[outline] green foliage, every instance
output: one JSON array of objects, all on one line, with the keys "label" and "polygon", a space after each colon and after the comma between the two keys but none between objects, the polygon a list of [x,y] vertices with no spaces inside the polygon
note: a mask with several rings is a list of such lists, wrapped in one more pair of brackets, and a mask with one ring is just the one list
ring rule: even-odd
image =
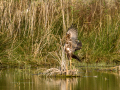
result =
[{"label": "green foliage", "polygon": [[66,1],[66,0],[62,2],[60,0],[54,1],[50,0],[49,2],[34,0],[30,1],[26,0],[11,0],[11,2],[6,0],[6,1],[2,0],[1,3],[1,7],[0,12],[3,12],[0,16],[0,44],[1,42],[0,49],[0,63],[3,63],[7,61],[11,63],[11,62],[18,63],[22,62],[23,63],[33,62],[35,60],[37,65],[38,63],[40,66],[42,62],[47,63],[51,63],[55,61],[55,59],[48,53],[55,53],[59,54],[59,52],[61,49],[61,45],[64,45],[65,33],[72,23],[74,23],[77,25],[79,38],[81,41],[83,45],[81,50],[77,52],[83,61],[87,63],[97,62],[104,62],[102,61],[109,63],[113,61],[115,59],[119,59],[120,47],[120,13],[120,6],[118,1],[112,2],[112,3],[102,0],[104,1],[99,1],[91,0],[91,2],[85,3],[81,1],[74,0],[70,2]]}]

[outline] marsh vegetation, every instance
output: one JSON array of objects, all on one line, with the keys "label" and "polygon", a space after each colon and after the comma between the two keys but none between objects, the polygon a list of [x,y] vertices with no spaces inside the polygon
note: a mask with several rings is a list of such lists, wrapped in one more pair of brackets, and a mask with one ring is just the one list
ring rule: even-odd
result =
[{"label": "marsh vegetation", "polygon": [[64,37],[68,28],[70,27],[72,23],[76,24],[76,25],[78,29],[78,37],[81,41],[83,45],[81,50],[76,53],[81,57],[82,63],[105,63],[107,64],[115,62],[118,63],[120,58],[120,1],[118,0],[91,0],[88,2],[84,2],[84,0],[48,0],[50,1],[44,0],[1,0],[0,3],[0,59],[0,64],[3,66],[8,66],[20,67],[28,65],[30,65],[33,67],[47,65],[45,66],[58,65],[61,59],[62,59],[61,54],[61,48],[64,44]]}]

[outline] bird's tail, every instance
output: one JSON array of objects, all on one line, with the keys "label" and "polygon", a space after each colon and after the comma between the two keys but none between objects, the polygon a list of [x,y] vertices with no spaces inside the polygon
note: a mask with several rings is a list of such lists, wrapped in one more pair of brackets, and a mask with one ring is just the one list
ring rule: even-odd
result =
[{"label": "bird's tail", "polygon": [[80,63],[81,61],[79,57],[79,56],[72,54],[72,58],[73,58],[79,61]]}]

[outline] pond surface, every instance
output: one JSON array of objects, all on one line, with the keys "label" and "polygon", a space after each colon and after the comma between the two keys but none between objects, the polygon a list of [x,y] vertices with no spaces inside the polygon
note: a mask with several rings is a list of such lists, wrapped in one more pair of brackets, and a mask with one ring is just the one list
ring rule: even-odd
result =
[{"label": "pond surface", "polygon": [[81,77],[75,78],[44,78],[40,77],[36,74],[33,74],[37,71],[36,70],[26,69],[8,69],[6,70],[0,70],[0,90],[120,90],[120,76],[119,72],[101,72],[96,70],[90,69],[83,69],[79,72],[81,75]]}]

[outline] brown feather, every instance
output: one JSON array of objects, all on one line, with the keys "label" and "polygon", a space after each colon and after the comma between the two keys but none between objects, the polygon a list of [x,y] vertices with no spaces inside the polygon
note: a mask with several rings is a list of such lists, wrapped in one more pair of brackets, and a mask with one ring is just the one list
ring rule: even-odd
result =
[{"label": "brown feather", "polygon": [[70,59],[70,57],[77,59],[79,61],[80,61],[79,57],[73,54],[76,50],[80,50],[82,46],[82,45],[81,41],[80,43],[78,39],[78,34],[77,29],[76,29],[72,27],[70,27],[67,32],[66,35],[66,41],[64,47],[64,49],[67,55],[68,59]]}]

